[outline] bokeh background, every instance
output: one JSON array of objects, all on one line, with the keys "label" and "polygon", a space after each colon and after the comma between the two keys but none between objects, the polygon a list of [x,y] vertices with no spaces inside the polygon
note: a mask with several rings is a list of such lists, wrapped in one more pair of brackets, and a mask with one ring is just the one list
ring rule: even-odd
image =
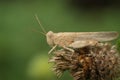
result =
[{"label": "bokeh background", "polygon": [[[36,14],[37,14],[40,20],[46,31],[61,32],[73,32],[94,31],[116,31],[120,32],[120,1],[118,0],[0,0],[0,80],[57,80],[57,78],[53,72],[51,70],[52,65],[48,63],[49,55],[46,53],[51,49],[49,46],[46,41],[46,37],[45,36],[40,34],[39,32],[43,32],[42,31],[34,16]],[[67,80],[65,79],[73,80],[69,73],[65,71],[64,75],[58,80]]]}]

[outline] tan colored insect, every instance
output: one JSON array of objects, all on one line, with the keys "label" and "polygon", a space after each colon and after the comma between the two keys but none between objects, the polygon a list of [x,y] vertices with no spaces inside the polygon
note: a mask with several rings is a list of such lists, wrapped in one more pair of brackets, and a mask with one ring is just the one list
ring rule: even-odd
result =
[{"label": "tan colored insect", "polygon": [[46,36],[47,42],[51,47],[52,45],[52,49],[48,52],[50,53],[58,46],[71,51],[74,52],[74,50],[72,49],[77,48],[81,48],[87,46],[91,46],[95,45],[99,42],[110,41],[116,39],[118,36],[119,35],[118,32],[113,31],[107,32],[63,32],[55,33],[51,31],[50,31],[46,33],[46,32],[42,26],[37,16],[36,17],[36,18],[41,27],[41,28]]}]

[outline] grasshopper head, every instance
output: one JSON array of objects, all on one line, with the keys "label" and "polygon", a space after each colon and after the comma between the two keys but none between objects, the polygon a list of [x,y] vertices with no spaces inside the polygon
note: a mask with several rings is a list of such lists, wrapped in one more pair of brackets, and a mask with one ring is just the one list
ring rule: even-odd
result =
[{"label": "grasshopper head", "polygon": [[51,31],[50,31],[46,34],[47,42],[50,46],[54,46],[54,40],[53,42],[54,33]]}]

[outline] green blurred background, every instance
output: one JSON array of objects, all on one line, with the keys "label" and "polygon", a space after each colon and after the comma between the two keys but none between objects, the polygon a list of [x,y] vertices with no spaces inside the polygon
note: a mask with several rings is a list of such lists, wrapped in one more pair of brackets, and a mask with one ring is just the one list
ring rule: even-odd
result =
[{"label": "green blurred background", "polygon": [[[42,31],[34,16],[36,14],[37,14],[42,24],[46,30],[47,31],[52,30],[50,31],[59,32],[67,32],[65,31],[71,32],[92,31],[120,31],[120,8],[119,4],[120,2],[116,0],[0,0],[0,80],[57,80],[57,78],[51,70],[51,64],[48,64],[49,55],[46,53],[51,49],[49,46],[46,41],[46,40],[45,36],[41,35],[42,34],[35,32],[37,31],[42,32]],[[73,80],[71,76],[70,76],[67,71],[59,80],[67,80],[65,79]]]}]

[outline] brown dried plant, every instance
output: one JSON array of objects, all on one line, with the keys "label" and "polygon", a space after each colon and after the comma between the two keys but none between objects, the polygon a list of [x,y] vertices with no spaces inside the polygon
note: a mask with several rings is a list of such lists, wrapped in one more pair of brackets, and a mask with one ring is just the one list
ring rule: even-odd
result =
[{"label": "brown dried plant", "polygon": [[53,62],[54,63],[53,70],[58,77],[60,77],[64,71],[68,70],[72,76],[73,76],[74,80],[113,80],[119,77],[120,71],[120,61],[119,54],[117,50],[115,45],[111,45],[110,43],[98,43],[97,45],[93,46],[87,46],[83,48],[74,49],[75,51],[74,53],[64,49],[62,49],[54,51],[54,53],[52,57],[50,58],[49,62]]}]

